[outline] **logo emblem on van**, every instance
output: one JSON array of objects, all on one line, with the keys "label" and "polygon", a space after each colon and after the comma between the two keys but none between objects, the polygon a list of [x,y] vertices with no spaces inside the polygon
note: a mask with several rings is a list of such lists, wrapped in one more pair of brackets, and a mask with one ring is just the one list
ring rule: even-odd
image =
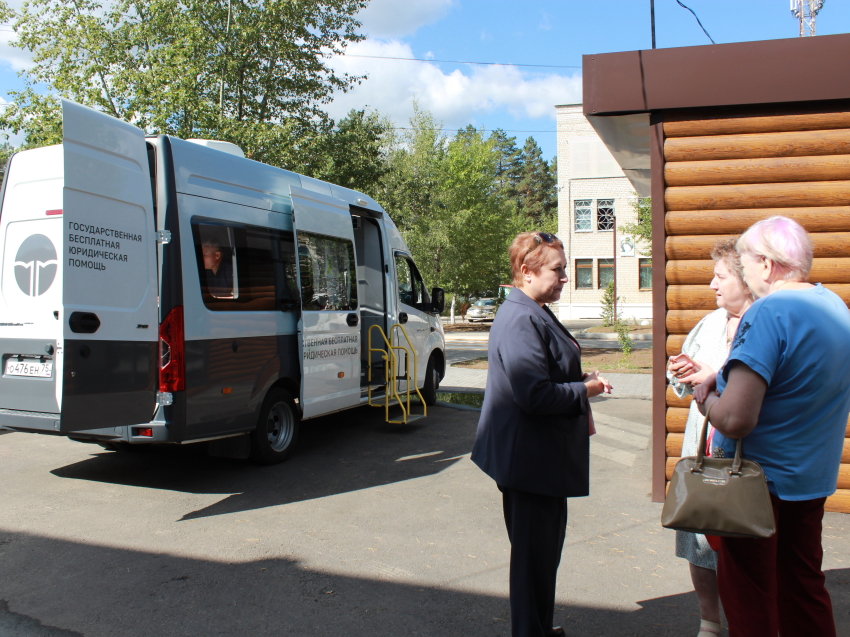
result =
[{"label": "logo emblem on van", "polygon": [[26,295],[33,297],[42,295],[50,288],[55,278],[58,267],[57,253],[53,244],[47,236],[40,234],[34,234],[25,239],[18,250],[14,264],[14,271],[17,284]]}]

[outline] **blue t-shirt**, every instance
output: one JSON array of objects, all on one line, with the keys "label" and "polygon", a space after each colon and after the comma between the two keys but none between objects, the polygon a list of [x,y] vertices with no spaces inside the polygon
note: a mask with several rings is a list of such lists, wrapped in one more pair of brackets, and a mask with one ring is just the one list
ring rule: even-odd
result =
[{"label": "blue t-shirt", "polygon": [[[778,291],[757,300],[742,317],[728,360],[717,380],[717,388],[720,393],[725,389],[732,361],[740,361],[764,378],[768,385],[756,427],[743,440],[743,456],[761,464],[771,485],[771,491],[784,500],[807,500],[828,496],[835,491],[850,406],[850,312],[840,297],[819,285],[812,288]],[[716,431],[712,445],[722,447],[727,458],[734,454],[736,442]]]}]

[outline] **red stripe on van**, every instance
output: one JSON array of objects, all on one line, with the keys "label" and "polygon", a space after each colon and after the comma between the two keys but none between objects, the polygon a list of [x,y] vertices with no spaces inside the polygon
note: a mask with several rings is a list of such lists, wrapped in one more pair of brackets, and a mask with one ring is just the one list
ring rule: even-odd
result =
[{"label": "red stripe on van", "polygon": [[60,209],[55,209],[53,210],[47,210],[45,215],[49,216],[62,215],[64,210]]}]

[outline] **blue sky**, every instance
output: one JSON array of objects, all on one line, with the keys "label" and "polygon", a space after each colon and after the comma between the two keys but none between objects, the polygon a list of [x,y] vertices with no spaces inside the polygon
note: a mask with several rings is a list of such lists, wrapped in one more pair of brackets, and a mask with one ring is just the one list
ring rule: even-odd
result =
[{"label": "blue sky", "polygon": [[[650,48],[649,0],[527,0],[523,2],[500,0],[373,0],[361,16],[368,39],[348,49],[350,54],[475,62],[499,62],[499,67],[437,62],[410,62],[351,57],[332,61],[336,69],[368,74],[370,78],[352,92],[338,97],[328,110],[336,118],[353,108],[372,107],[391,117],[398,127],[406,127],[414,98],[451,132],[470,123],[483,129],[504,128],[521,144],[526,137],[534,136],[547,159],[555,155],[555,104],[581,102],[581,68],[543,68],[512,66],[523,64],[580,67],[583,54]],[[706,29],[717,43],[796,37],[798,27],[789,10],[789,0],[681,0],[696,12]],[[677,5],[676,0],[655,0],[657,46],[661,48],[710,44],[691,13]],[[0,26],[0,100],[21,83],[15,73],[27,64],[27,55],[7,46],[12,33]],[[850,32],[850,4],[845,0],[827,0],[817,19],[818,35]],[[11,0],[11,6],[19,6],[22,0]]]}]

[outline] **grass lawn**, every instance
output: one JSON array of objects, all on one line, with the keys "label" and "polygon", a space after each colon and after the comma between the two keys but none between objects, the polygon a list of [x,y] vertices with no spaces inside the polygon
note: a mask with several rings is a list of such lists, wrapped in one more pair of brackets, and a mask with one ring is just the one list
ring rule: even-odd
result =
[{"label": "grass lawn", "polygon": [[[602,372],[625,373],[643,373],[648,374],[652,372],[652,348],[634,350],[628,359],[624,359],[621,351],[617,349],[589,348],[582,348],[582,367],[586,372],[598,370]],[[452,366],[470,369],[488,369],[488,363],[487,356],[457,363]]]}]

